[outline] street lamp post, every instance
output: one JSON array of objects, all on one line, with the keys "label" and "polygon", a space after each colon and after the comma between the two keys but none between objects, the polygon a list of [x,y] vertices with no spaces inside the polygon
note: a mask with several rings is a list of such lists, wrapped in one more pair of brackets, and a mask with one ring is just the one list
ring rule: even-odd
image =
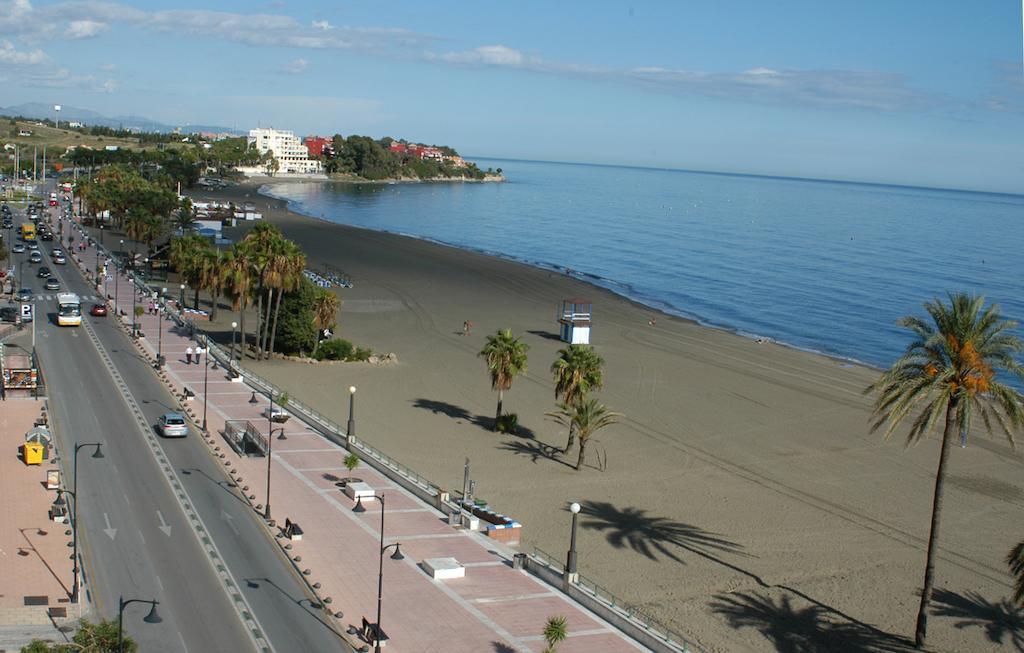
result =
[{"label": "street lamp post", "polygon": [[232,328],[231,354],[230,359],[231,357],[232,367],[233,367],[235,359],[235,351],[236,331],[239,323],[233,321],[231,324]]},{"label": "street lamp post", "polygon": [[272,389],[268,393],[270,403],[268,410],[268,436],[267,440],[268,444],[267,461],[267,482],[266,497],[264,515],[264,520],[270,520],[271,516],[271,467],[272,461],[273,423],[274,395]]},{"label": "street lamp post", "polygon": [[205,354],[204,361],[204,384],[203,388],[204,400],[204,405],[202,425],[202,429],[204,433],[208,433],[207,426],[208,387],[209,357],[210,352],[209,343],[209,335],[204,335],[204,350]]},{"label": "street lamp post", "polygon": [[575,582],[578,576],[577,569],[577,523],[578,517],[581,507],[579,503],[574,502],[570,506],[570,511],[572,515],[571,537],[570,548],[567,555],[566,570],[566,580],[570,582]]},{"label": "street lamp post", "polygon": [[[118,266],[119,259],[115,258],[114,264],[115,284],[115,302],[114,306],[115,310],[115,318],[119,316],[118,298],[119,292],[119,264]],[[123,250],[124,240],[122,238],[120,242],[119,255]]]},{"label": "street lamp post", "polygon": [[73,489],[71,493],[74,501],[72,511],[73,549],[73,582],[71,600],[73,602],[78,602],[79,588],[79,571],[77,551],[78,551],[78,543],[77,528],[78,524],[77,515],[78,496],[77,491],[77,480],[78,476],[77,467],[77,457],[81,448],[89,446],[95,446],[96,450],[91,457],[99,459],[104,458],[101,447],[101,443],[97,442],[91,443],[76,443],[73,455]]},{"label": "street lamp post", "polygon": [[350,439],[355,436],[354,404],[354,398],[357,388],[354,386],[350,386],[349,389],[350,396],[349,415],[347,425],[347,437]]},{"label": "street lamp post", "polygon": [[180,305],[179,310],[184,309],[185,305],[185,285],[183,282],[180,286]]},{"label": "street lamp post", "polygon": [[156,624],[161,623],[162,619],[157,612],[156,607],[160,601],[152,600],[134,599],[124,600],[122,595],[119,599],[118,633],[117,653],[123,653],[123,615],[126,607],[132,603],[146,603],[151,605],[151,610],[142,620],[147,623]]},{"label": "street lamp post", "polygon": [[[385,498],[383,494],[372,496],[381,503],[381,516],[378,583],[377,602],[377,617],[374,626],[375,644],[374,653],[380,653],[381,648],[380,639],[382,635],[381,622],[382,594],[383,566],[383,558],[388,549],[394,548],[394,552],[389,558],[399,561],[405,559],[400,550],[400,542],[384,546],[384,524]],[[353,512],[360,513],[365,512],[365,508],[362,504],[362,497],[358,497]]]},{"label": "street lamp post", "polygon": [[156,308],[158,319],[158,367],[162,367],[163,363],[162,350],[162,328],[164,308],[164,297],[166,294],[166,288],[162,288],[160,300],[156,304]]},{"label": "street lamp post", "polygon": [[[137,297],[138,293],[136,284],[135,275],[132,276],[132,297],[133,301],[132,308],[132,337],[137,337],[137,320],[136,315]],[[134,270],[134,264],[133,266],[133,272]]]}]

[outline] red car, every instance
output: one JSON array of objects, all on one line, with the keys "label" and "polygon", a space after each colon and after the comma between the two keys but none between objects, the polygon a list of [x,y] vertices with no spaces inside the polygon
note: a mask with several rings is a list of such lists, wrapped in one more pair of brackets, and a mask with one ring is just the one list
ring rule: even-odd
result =
[{"label": "red car", "polygon": [[107,309],[106,305],[102,304],[94,304],[89,312],[93,316],[103,317],[107,316]]},{"label": "red car", "polygon": [[52,199],[49,202],[49,206],[54,207],[58,205],[57,201]]}]

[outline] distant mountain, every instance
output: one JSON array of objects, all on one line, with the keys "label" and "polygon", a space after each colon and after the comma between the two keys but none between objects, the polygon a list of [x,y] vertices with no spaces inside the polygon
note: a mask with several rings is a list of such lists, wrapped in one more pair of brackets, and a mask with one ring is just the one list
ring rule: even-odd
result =
[{"label": "distant mountain", "polygon": [[[62,105],[58,116],[61,122],[76,121],[89,125],[104,126],[117,129],[128,129],[152,132],[172,132],[177,127],[138,116],[128,116],[108,117],[91,110]],[[22,116],[28,118],[54,120],[56,112],[51,104],[37,103],[27,103],[19,105],[0,108],[0,114],[8,116]],[[218,132],[241,133],[236,130],[221,126],[185,124],[179,126],[183,132]]]}]

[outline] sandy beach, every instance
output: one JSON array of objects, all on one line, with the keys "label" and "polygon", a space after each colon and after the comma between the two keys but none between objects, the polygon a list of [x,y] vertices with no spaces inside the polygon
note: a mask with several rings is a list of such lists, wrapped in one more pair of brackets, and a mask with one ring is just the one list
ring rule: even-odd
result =
[{"label": "sandy beach", "polygon": [[[380,354],[395,352],[400,363],[311,365],[277,360],[246,365],[341,424],[347,419],[347,386],[357,385],[356,419],[359,436],[441,486],[461,490],[464,458],[469,457],[478,496],[524,524],[522,549],[537,548],[564,560],[569,538],[569,502],[581,501],[580,568],[581,574],[715,651],[806,650],[896,650],[912,633],[923,567],[938,445],[937,438],[906,450],[899,436],[888,442],[867,430],[870,400],[861,394],[877,371],[770,343],[761,343],[656,312],[567,276],[419,240],[340,226],[289,213],[281,202],[260,196],[252,185],[192,194],[196,197],[251,202],[307,252],[312,269],[330,262],[350,275],[355,287],[340,290],[339,335]],[[1021,639],[1019,614],[1007,607],[1011,581],[1002,558],[1024,536],[1021,474],[1024,458],[1001,440],[978,432],[966,449],[955,448],[950,464],[929,642],[935,651],[999,651]],[[576,454],[559,455],[567,434],[543,415],[555,407],[550,367],[561,347],[555,316],[563,298],[588,297],[594,304],[593,344],[607,363],[601,401],[625,417],[598,434],[583,471],[571,469]],[[517,438],[489,431],[497,402],[479,353],[487,334],[509,327],[529,344],[529,372],[506,393],[505,409],[517,413],[523,430]],[[230,330],[231,312],[223,311],[215,328]],[[473,322],[471,335],[461,335],[465,320]],[[243,226],[225,234],[240,239]]]}]

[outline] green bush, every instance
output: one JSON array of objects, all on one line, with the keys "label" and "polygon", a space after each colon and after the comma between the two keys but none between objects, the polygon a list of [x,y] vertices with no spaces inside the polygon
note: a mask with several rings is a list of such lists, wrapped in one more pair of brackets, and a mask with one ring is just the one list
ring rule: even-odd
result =
[{"label": "green bush", "polygon": [[518,427],[518,415],[515,413],[506,413],[501,415],[497,422],[496,431],[508,434],[516,434]]},{"label": "green bush", "polygon": [[317,350],[316,355],[317,360],[365,361],[372,355],[372,351],[367,348],[359,348],[354,346],[351,342],[344,339],[335,339],[322,342]]}]

